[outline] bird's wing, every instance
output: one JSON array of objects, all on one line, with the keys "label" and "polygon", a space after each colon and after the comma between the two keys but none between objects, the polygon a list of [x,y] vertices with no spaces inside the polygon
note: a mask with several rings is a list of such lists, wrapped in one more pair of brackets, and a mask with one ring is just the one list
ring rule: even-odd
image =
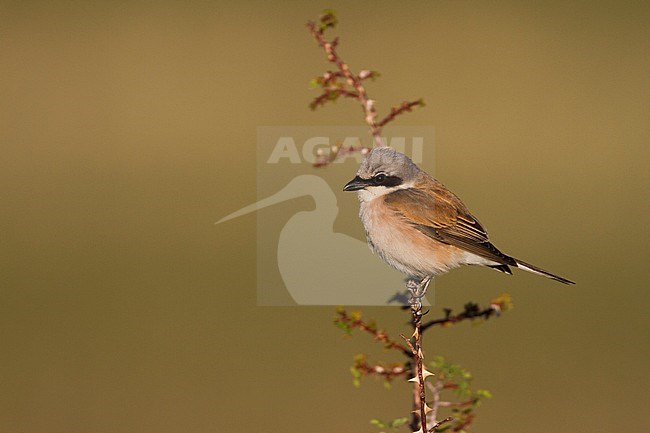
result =
[{"label": "bird's wing", "polygon": [[487,231],[475,217],[471,215],[462,201],[441,184],[431,178],[431,182],[425,182],[426,188],[411,188],[398,190],[386,195],[384,199],[387,206],[424,234],[438,241],[455,246],[489,260],[506,265],[516,265],[514,259],[502,253],[493,245],[489,241]]}]

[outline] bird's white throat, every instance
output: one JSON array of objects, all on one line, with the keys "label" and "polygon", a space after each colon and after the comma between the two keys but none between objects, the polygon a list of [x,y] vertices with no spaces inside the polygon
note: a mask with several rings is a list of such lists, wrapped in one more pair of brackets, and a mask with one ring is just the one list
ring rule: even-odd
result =
[{"label": "bird's white throat", "polygon": [[407,189],[413,187],[413,182],[408,182],[397,186],[391,187],[380,186],[376,186],[368,187],[364,189],[358,191],[358,198],[360,202],[369,202],[377,198],[401,189]]}]

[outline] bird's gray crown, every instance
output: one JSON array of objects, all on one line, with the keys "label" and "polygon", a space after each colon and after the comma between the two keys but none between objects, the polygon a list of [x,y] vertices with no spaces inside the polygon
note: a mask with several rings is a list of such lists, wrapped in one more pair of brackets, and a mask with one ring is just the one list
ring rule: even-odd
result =
[{"label": "bird's gray crown", "polygon": [[393,149],[388,147],[377,147],[370,151],[362,162],[357,172],[357,176],[363,179],[367,179],[371,178],[379,173],[383,173],[389,176],[397,177],[404,181],[413,180],[419,171],[419,169],[408,156]]}]

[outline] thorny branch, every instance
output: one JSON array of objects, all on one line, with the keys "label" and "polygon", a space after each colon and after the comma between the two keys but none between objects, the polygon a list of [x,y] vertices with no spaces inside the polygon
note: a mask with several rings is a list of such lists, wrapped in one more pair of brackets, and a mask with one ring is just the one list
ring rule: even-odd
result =
[{"label": "thorny branch", "polygon": [[388,123],[393,120],[399,115],[405,112],[411,112],[414,107],[421,106],[421,107],[425,105],[423,99],[418,100],[409,102],[407,101],[403,102],[399,107],[392,107],[390,113],[386,116],[378,123],[379,127],[382,127]]},{"label": "thorny branch", "polygon": [[[423,360],[424,356],[421,344],[421,320],[423,315],[422,310],[422,301],[432,277],[427,277],[419,282],[410,279],[407,283],[407,288],[411,295],[409,301],[411,309],[414,331],[412,337],[415,342],[412,343],[402,335],[412,352],[414,369],[416,374],[412,380],[416,383],[414,393],[417,397],[414,401],[414,412],[419,413],[419,422],[420,428],[417,432],[428,433],[427,424],[427,416],[428,408],[426,404],[426,395],[425,380],[427,376],[432,374],[423,368]],[[412,429],[418,426],[413,422]]]},{"label": "thorny branch", "polygon": [[466,320],[473,320],[479,318],[487,319],[494,315],[498,316],[502,311],[511,308],[512,304],[509,295],[503,294],[497,298],[493,299],[488,307],[481,309],[479,305],[474,303],[469,303],[465,304],[464,309],[460,314],[453,315],[451,309],[444,309],[445,317],[429,321],[422,325],[422,330],[424,331],[430,327],[438,325],[443,326],[447,326]]},{"label": "thorny branch", "polygon": [[[475,304],[466,304],[463,312],[453,316],[451,310],[445,310],[445,317],[422,324],[422,301],[430,279],[426,279],[420,282],[408,281],[407,288],[411,294],[410,302],[414,332],[411,341],[402,335],[408,347],[393,340],[373,325],[363,322],[360,317],[352,317],[342,309],[338,310],[337,325],[349,333],[351,329],[357,328],[372,335],[376,341],[383,342],[386,348],[398,350],[407,356],[409,362],[405,364],[398,364],[389,368],[379,365],[369,364],[364,356],[358,357],[353,368],[353,374],[376,374],[389,381],[394,377],[409,373],[415,376],[410,380],[415,382],[413,407],[418,419],[412,419],[411,427],[421,433],[429,433],[435,431],[444,424],[454,421],[454,417],[448,417],[440,421],[436,421],[439,408],[471,406],[476,400],[457,402],[442,401],[440,397],[442,390],[459,387],[455,383],[439,378],[434,385],[428,384],[433,394],[432,407],[427,406],[425,381],[427,377],[433,375],[423,367],[423,353],[421,343],[422,332],[435,325],[447,326],[468,319],[482,318],[486,319],[502,310],[504,305],[509,305],[509,298],[501,302],[494,302],[487,308],[482,310]],[[380,75],[376,71],[362,70],[357,74],[353,73],[337,52],[339,38],[329,40],[324,37],[325,30],[335,27],[338,21],[332,10],[325,10],[317,22],[309,21],[306,26],[318,44],[325,52],[328,61],[337,67],[335,71],[328,71],[312,80],[312,87],[321,87],[321,94],[311,101],[310,108],[313,110],[341,97],[358,100],[364,113],[364,121],[368,125],[375,147],[385,146],[385,142],[381,136],[382,128],[400,115],[412,111],[415,107],[424,106],[424,100],[407,101],[393,107],[387,115],[378,120],[374,100],[370,98],[363,84],[366,79],[374,80]],[[321,154],[314,165],[318,167],[328,165],[339,156],[358,152],[366,153],[371,149],[361,146],[332,146],[327,155]],[[459,432],[471,424],[474,417],[473,413],[469,412],[448,429],[453,432]],[[427,421],[431,427],[427,430]]]},{"label": "thorny branch", "polygon": [[364,375],[373,374],[380,376],[386,381],[389,382],[396,377],[405,375],[411,371],[403,364],[397,364],[390,366],[385,366],[377,364],[373,365],[367,362],[366,357],[362,355],[355,357],[355,361],[354,368]]},{"label": "thorny branch", "polygon": [[360,314],[355,312],[348,314],[346,310],[340,307],[336,310],[338,316],[336,322],[339,326],[343,325],[347,327],[346,329],[357,328],[372,335],[376,341],[384,342],[384,347],[388,349],[396,349],[402,352],[408,356],[412,353],[405,346],[390,338],[388,334],[381,330],[377,329],[376,325],[372,323],[368,323],[362,320]]},{"label": "thorny branch", "polygon": [[[406,101],[399,105],[392,108],[389,114],[378,121],[374,100],[370,98],[362,82],[368,79],[375,80],[379,75],[378,71],[362,70],[357,74],[353,73],[346,62],[341,58],[337,51],[339,41],[337,37],[330,41],[323,36],[326,29],[335,27],[338,21],[332,10],[325,10],[320,18],[319,22],[309,21],[307,27],[319,46],[325,51],[328,61],[336,66],[337,71],[328,71],[312,80],[312,85],[316,87],[320,86],[322,90],[321,94],[313,99],[309,106],[313,110],[330,101],[334,101],[340,97],[356,99],[360,104],[364,114],[364,119],[370,130],[375,146],[380,147],[386,145],[380,136],[384,126],[403,113],[412,111],[413,107],[424,106],[424,101],[420,99],[413,101]],[[320,158],[315,165],[323,166],[333,162],[338,155],[335,151],[326,158]]]},{"label": "thorny branch", "polygon": [[[337,310],[336,325],[348,334],[355,328],[369,335],[376,341],[382,343],[384,348],[397,350],[408,358],[406,363],[395,363],[387,365],[370,363],[365,355],[357,355],[352,369],[357,382],[360,376],[373,375],[379,377],[388,383],[397,377],[411,377],[414,383],[413,394],[413,418],[410,425],[414,431],[420,428],[421,409],[424,408],[428,432],[432,432],[448,423],[453,423],[445,430],[453,433],[462,431],[471,425],[475,417],[471,411],[478,403],[480,394],[464,394],[467,398],[456,401],[442,399],[442,393],[448,390],[457,392],[461,391],[458,382],[451,378],[449,368],[459,368],[456,366],[442,368],[439,359],[432,364],[439,371],[433,383],[426,381],[431,374],[422,364],[422,370],[418,369],[418,361],[422,362],[423,356],[420,339],[427,328],[437,325],[445,327],[468,320],[487,319],[513,307],[509,294],[504,294],[491,300],[489,306],[484,308],[474,304],[466,304],[463,311],[455,315],[451,309],[444,309],[445,316],[422,324],[418,333],[416,322],[410,321],[415,331],[410,339],[402,335],[405,345],[393,340],[385,331],[378,328],[374,322],[363,319],[359,311],[348,312],[341,307]],[[412,282],[410,288],[416,292],[414,297],[411,289],[411,301],[416,310],[411,309],[416,318],[422,318],[420,296],[424,295],[417,282]],[[458,418],[449,417],[439,421],[440,409],[458,409]],[[424,405],[420,403],[421,392],[420,383],[424,383],[430,395],[430,399]],[[460,371],[461,376],[467,373]]]}]

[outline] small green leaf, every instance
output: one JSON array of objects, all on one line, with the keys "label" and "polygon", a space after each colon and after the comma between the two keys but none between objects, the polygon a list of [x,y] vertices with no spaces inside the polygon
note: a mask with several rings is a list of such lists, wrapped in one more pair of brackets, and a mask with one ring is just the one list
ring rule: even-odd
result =
[{"label": "small green leaf", "polygon": [[405,424],[408,422],[408,418],[404,418],[406,417],[402,418],[397,418],[393,420],[390,424],[391,427],[395,429],[396,429]]},{"label": "small green leaf", "polygon": [[345,322],[339,321],[335,321],[335,326],[340,329],[347,335],[351,335],[351,329],[350,325]]},{"label": "small green leaf", "polygon": [[476,391],[476,393],[477,397],[482,398],[492,399],[492,395],[490,391],[489,390],[481,389],[480,389]]},{"label": "small green leaf", "polygon": [[362,363],[365,362],[366,358],[367,358],[365,354],[358,354],[353,357],[354,362],[358,364],[358,363]]},{"label": "small green leaf", "polygon": [[331,28],[335,27],[338,22],[335,12],[331,9],[325,9],[321,14],[320,19],[320,23],[319,27],[321,32],[331,27]]},{"label": "small green leaf", "polygon": [[397,418],[390,421],[384,421],[377,419],[372,419],[370,422],[371,424],[383,429],[389,429],[395,432],[400,427],[408,422],[408,418]]}]

